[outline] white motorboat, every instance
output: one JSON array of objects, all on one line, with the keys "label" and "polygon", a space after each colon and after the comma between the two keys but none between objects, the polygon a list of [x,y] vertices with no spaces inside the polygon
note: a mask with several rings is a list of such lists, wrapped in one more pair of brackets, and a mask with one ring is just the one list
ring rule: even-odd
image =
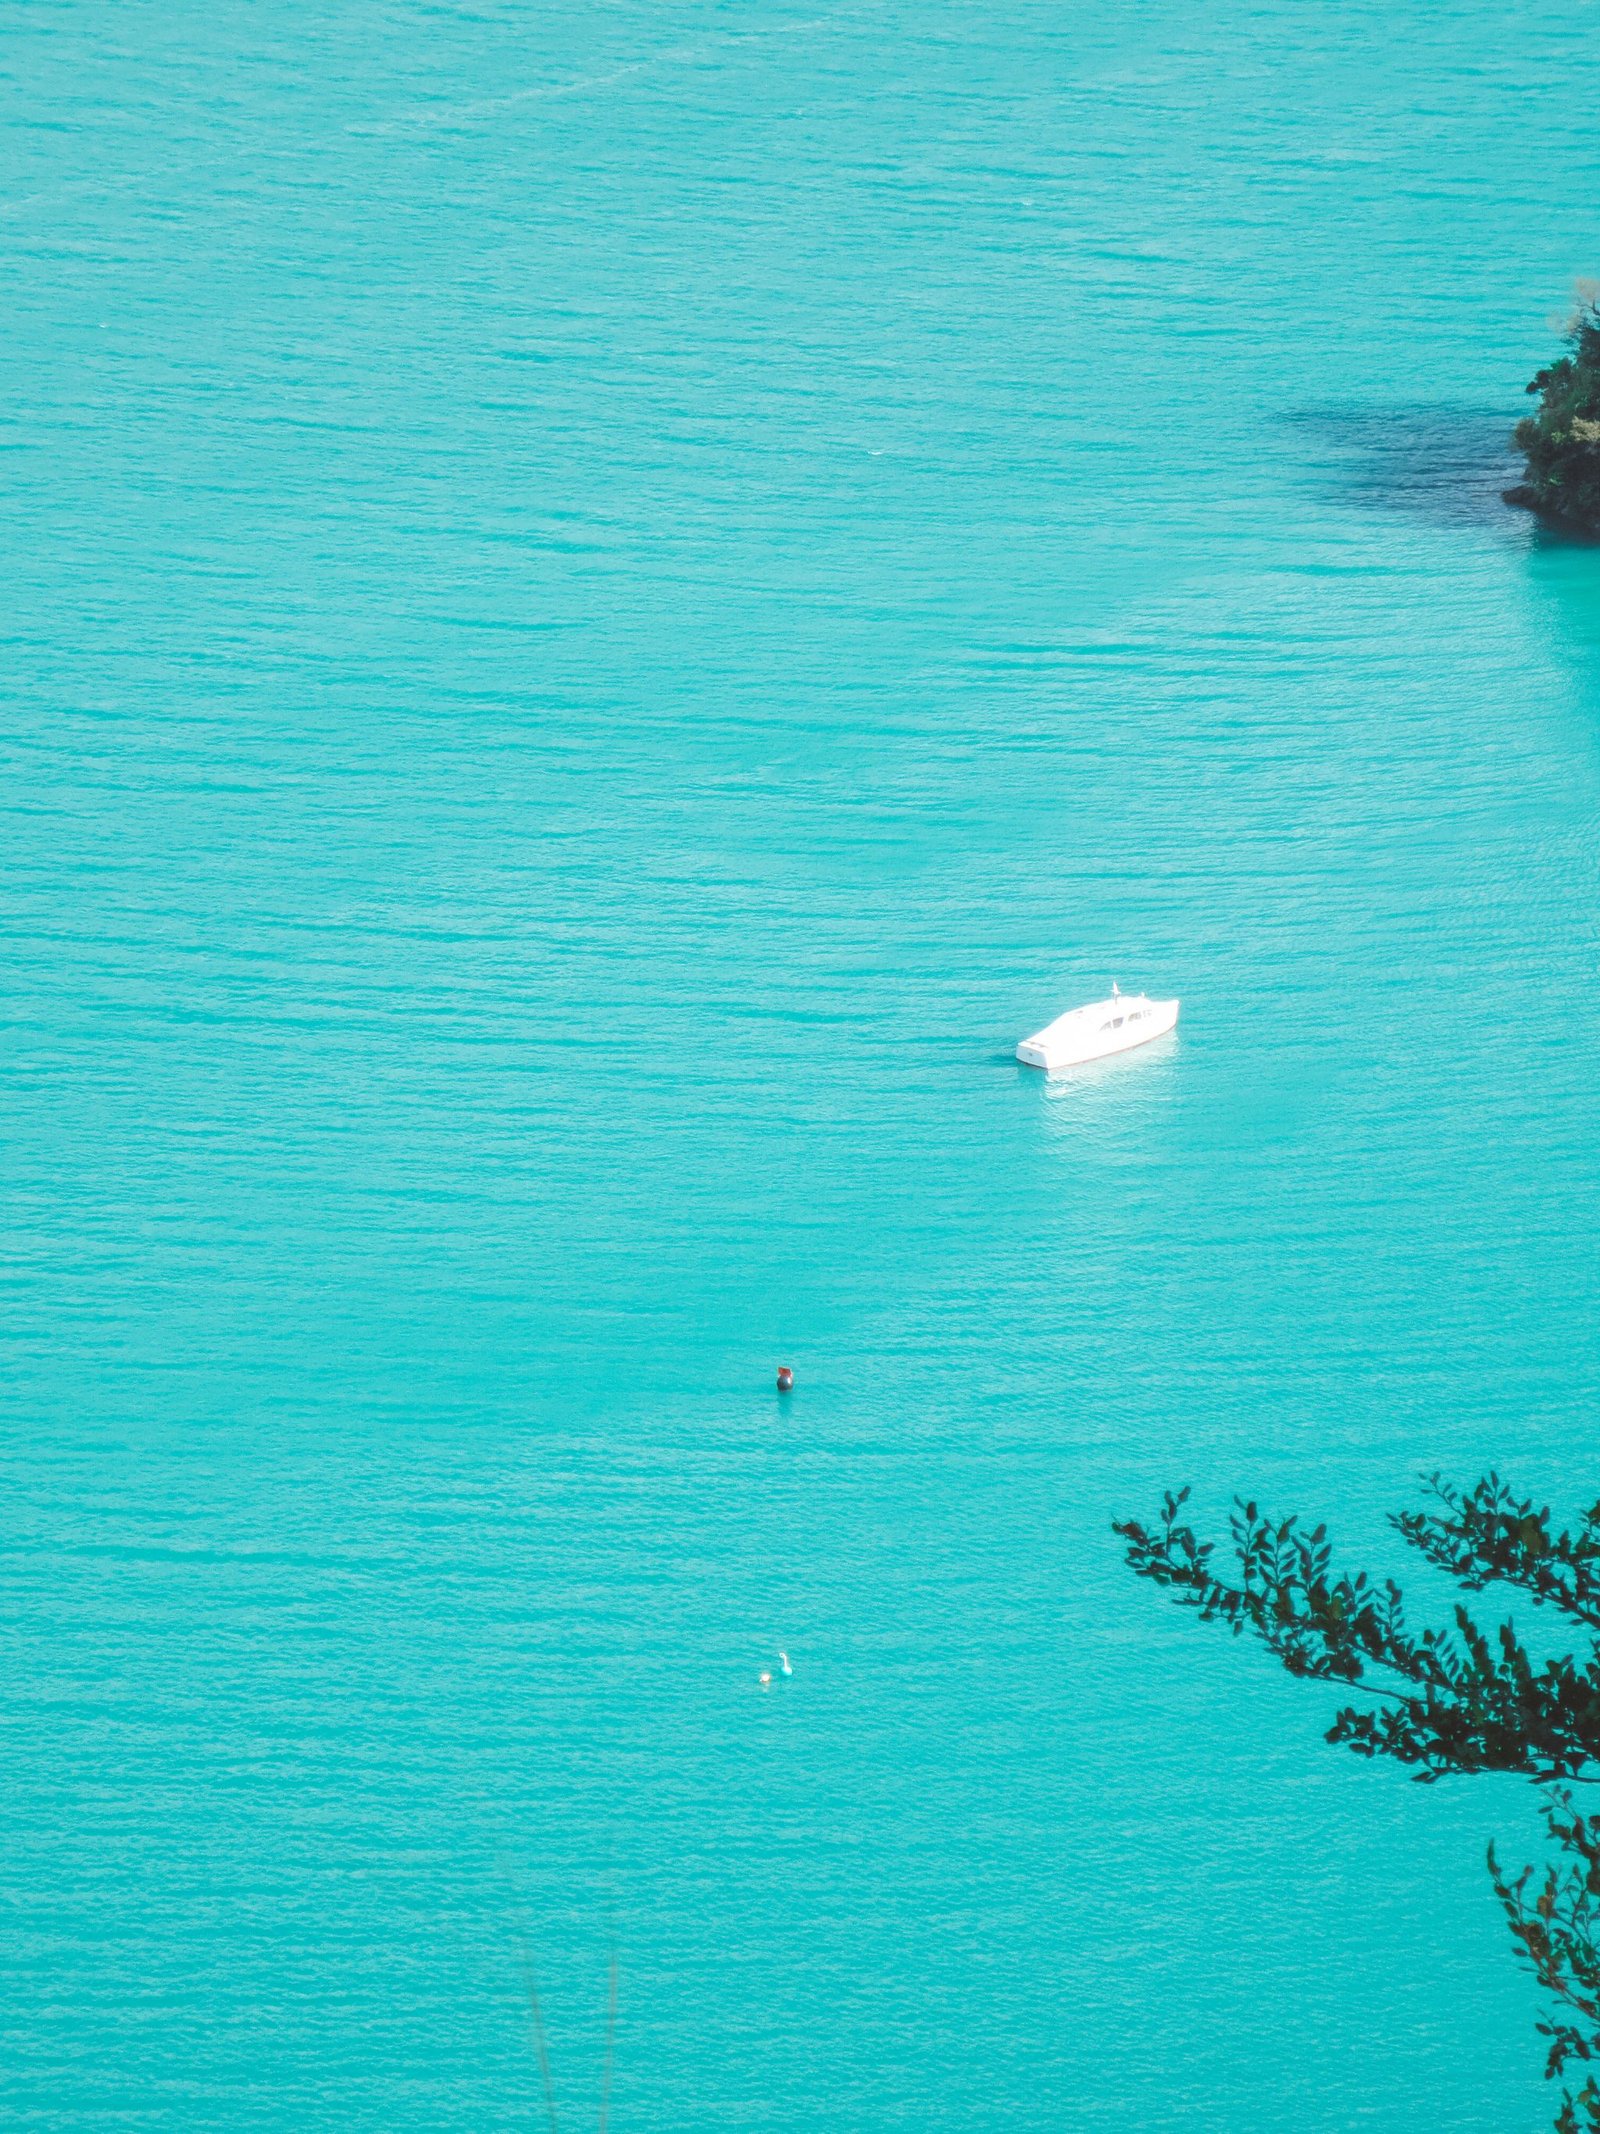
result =
[{"label": "white motorboat", "polygon": [[1178,1000],[1152,1001],[1147,995],[1123,996],[1115,985],[1110,998],[1065,1013],[1016,1047],[1017,1060],[1053,1072],[1137,1047],[1174,1029],[1181,1004]]}]

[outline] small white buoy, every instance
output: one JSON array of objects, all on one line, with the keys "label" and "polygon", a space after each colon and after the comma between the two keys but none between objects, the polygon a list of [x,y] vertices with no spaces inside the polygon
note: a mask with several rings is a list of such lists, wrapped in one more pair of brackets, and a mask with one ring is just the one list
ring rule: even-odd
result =
[{"label": "small white buoy", "polygon": [[787,1653],[780,1649],[778,1655],[782,1671],[785,1676],[792,1676],[793,1671]]},{"label": "small white buoy", "polygon": [[769,1671],[762,1671],[759,1676],[759,1685],[763,1688],[769,1688],[771,1684],[771,1675]]}]

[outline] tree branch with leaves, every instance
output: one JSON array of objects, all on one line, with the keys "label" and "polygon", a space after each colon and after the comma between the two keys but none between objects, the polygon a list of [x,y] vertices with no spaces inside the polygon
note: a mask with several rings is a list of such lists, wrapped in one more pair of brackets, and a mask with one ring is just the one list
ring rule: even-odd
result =
[{"label": "tree branch with leaves", "polygon": [[[1553,2003],[1547,2073],[1556,2078],[1578,2063],[1600,2062],[1600,1822],[1576,1811],[1565,1786],[1600,1776],[1600,1503],[1571,1530],[1553,1531],[1550,1514],[1491,1474],[1463,1493],[1434,1475],[1427,1510],[1400,1513],[1391,1522],[1406,1542],[1469,1594],[1507,1587],[1589,1633],[1582,1653],[1536,1662],[1508,1620],[1488,1630],[1459,1602],[1449,1628],[1411,1631],[1398,1584],[1335,1571],[1326,1527],[1269,1519],[1254,1502],[1235,1502],[1230,1567],[1220,1572],[1217,1543],[1199,1538],[1185,1516],[1189,1490],[1165,1496],[1160,1523],[1117,1522],[1131,1568],[1207,1621],[1254,1636],[1295,1676],[1359,1687],[1368,1701],[1341,1706],[1326,1737],[1367,1757],[1391,1757],[1424,1783],[1459,1773],[1506,1771],[1552,1785],[1546,1819],[1563,1857],[1530,1897],[1534,1870],[1509,1879],[1490,1848],[1490,1873],[1518,1947]],[[1600,2081],[1591,2071],[1577,2091],[1564,2093],[1558,2134],[1600,2134]]]}]

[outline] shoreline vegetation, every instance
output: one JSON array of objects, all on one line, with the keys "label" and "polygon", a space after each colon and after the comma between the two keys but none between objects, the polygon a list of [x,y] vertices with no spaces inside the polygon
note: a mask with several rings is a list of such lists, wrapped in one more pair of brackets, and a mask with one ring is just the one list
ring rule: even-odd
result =
[{"label": "shoreline vegetation", "polygon": [[1527,459],[1527,481],[1501,492],[1506,503],[1529,510],[1560,529],[1600,536],[1600,282],[1586,281],[1577,284],[1576,305],[1564,328],[1570,352],[1537,373],[1525,391],[1540,395],[1539,410],[1517,422],[1512,441]]}]

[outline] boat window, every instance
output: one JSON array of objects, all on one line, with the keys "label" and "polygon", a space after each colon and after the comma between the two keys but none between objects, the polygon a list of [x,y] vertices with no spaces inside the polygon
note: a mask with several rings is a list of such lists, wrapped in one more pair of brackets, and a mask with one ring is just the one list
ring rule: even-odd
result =
[{"label": "boat window", "polygon": [[1116,1028],[1121,1027],[1124,1019],[1121,1017],[1117,1017],[1111,1022],[1110,1028]]}]

